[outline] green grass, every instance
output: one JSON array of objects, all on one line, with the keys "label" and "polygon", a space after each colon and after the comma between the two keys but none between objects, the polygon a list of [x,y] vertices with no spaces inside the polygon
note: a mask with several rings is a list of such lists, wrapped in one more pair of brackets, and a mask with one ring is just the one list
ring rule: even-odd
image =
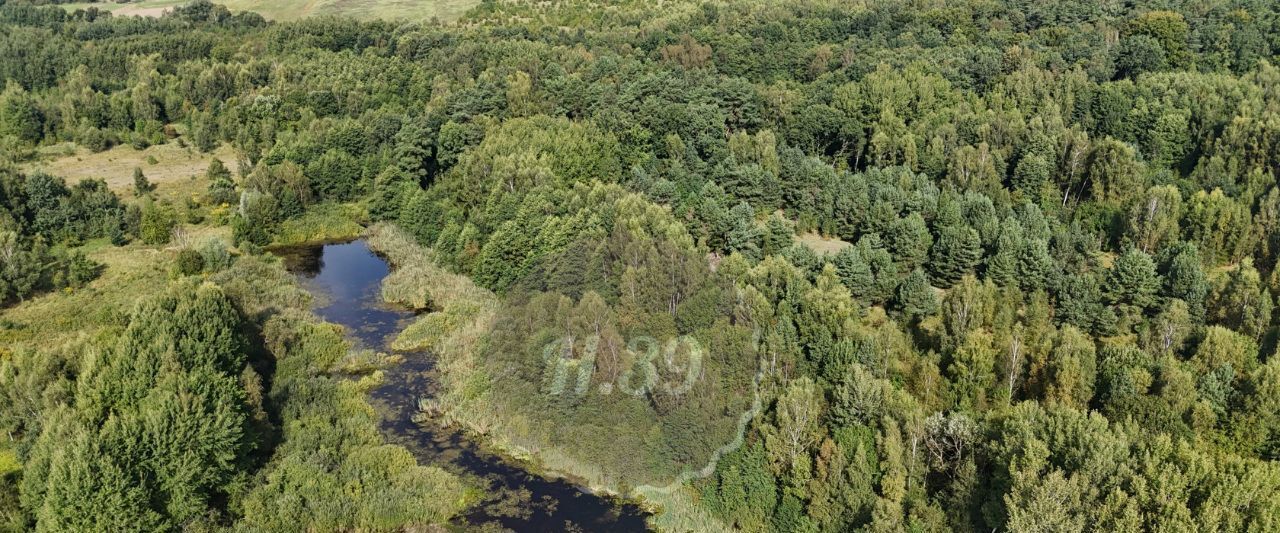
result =
[{"label": "green grass", "polygon": [[[39,349],[84,339],[101,329],[118,323],[119,319],[131,311],[139,298],[167,286],[171,278],[172,262],[179,245],[175,243],[153,246],[136,242],[122,247],[113,246],[104,238],[87,242],[80,248],[88,257],[103,264],[104,268],[100,276],[81,289],[67,289],[37,295],[0,311],[0,318],[19,326],[15,328],[0,328],[0,354],[6,348],[26,347]],[[217,238],[229,243],[231,239],[229,227],[185,226],[189,242],[198,243],[210,238]]]},{"label": "green grass", "polygon": [[272,244],[282,246],[350,239],[359,236],[364,230],[359,221],[365,218],[363,211],[355,206],[344,204],[321,204],[313,206],[300,217],[282,222]]},{"label": "green grass", "polygon": [[[216,0],[215,3],[223,4],[234,12],[255,11],[270,20],[289,21],[309,16],[328,15],[342,15],[367,20],[378,19],[429,20],[435,17],[447,23],[456,20],[472,7],[479,4],[479,0],[276,0],[269,1],[253,0]],[[160,16],[166,10],[186,3],[190,0],[143,0],[129,3],[100,2],[61,4],[65,9],[72,11],[93,6],[120,16]]]},{"label": "green grass", "polygon": [[8,442],[0,446],[0,477],[6,476],[10,474],[21,470],[21,465],[18,460],[16,455],[16,451],[12,445]]},{"label": "green grass", "polygon": [[400,351],[438,350],[453,332],[473,320],[482,312],[481,305],[473,302],[461,301],[438,312],[428,314],[409,326],[398,335],[391,345],[393,350]]}]

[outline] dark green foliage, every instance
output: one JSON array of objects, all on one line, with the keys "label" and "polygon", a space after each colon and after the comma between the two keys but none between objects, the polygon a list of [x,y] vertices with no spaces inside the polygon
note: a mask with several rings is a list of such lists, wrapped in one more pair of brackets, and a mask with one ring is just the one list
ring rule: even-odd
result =
[{"label": "dark green foliage", "polygon": [[79,250],[70,251],[60,250],[52,255],[51,273],[47,273],[50,285],[55,289],[68,288],[77,289],[82,288],[89,282],[97,278],[101,272],[103,265],[88,258]]},{"label": "dark green foliage", "polygon": [[939,286],[945,288],[951,286],[967,273],[971,272],[981,257],[981,242],[976,230],[963,226],[952,226],[943,229],[931,248],[928,266],[931,274],[931,279]]},{"label": "dark green foliage", "polygon": [[906,217],[895,220],[888,226],[885,236],[888,247],[895,260],[906,269],[911,269],[923,266],[933,240],[920,213],[912,213]]},{"label": "dark green foliage", "polygon": [[[706,7],[685,2],[543,3],[482,2],[458,25],[410,25],[331,18],[272,24],[201,1],[156,19],[13,4],[0,5],[0,120],[0,159],[25,160],[69,139],[92,150],[166,142],[166,132],[206,153],[227,142],[241,160],[237,179],[218,160],[210,164],[208,200],[247,256],[322,200],[403,225],[444,265],[500,293],[496,320],[472,365],[457,369],[459,420],[575,465],[615,490],[698,467],[736,430],[759,368],[763,411],[750,419],[743,441],[696,484],[700,514],[747,531],[1276,530],[1280,398],[1273,319],[1280,212],[1275,5],[1265,3],[956,2],[936,5],[726,2]],[[211,406],[234,402],[236,387],[212,386],[243,365],[221,334],[199,325],[194,360],[161,368],[184,379],[127,379],[85,387],[49,386],[47,425],[19,438],[44,455],[20,456],[31,486],[25,524],[42,529],[197,529],[242,520],[244,529],[395,530],[441,521],[409,474],[437,480],[399,452],[381,450],[372,413],[346,407],[357,397],[325,372],[342,354],[336,332],[262,304],[276,374],[264,377],[288,434],[268,468],[229,467],[198,453],[199,468],[171,468],[178,431],[224,452],[236,417]],[[160,203],[123,206],[102,183],[5,172],[0,187],[0,301],[14,304],[51,288],[81,290],[101,269],[75,248],[87,240],[167,242],[178,213]],[[541,352],[547,339],[593,334],[624,347],[633,336],[695,336],[713,356],[689,395],[660,390],[601,398],[547,397],[556,380]],[[177,271],[223,279],[250,308],[275,275],[216,245],[179,253]],[[594,384],[647,369],[620,348],[595,362]],[[86,376],[127,365],[111,347],[94,369],[25,364],[39,375]],[[139,345],[136,370],[169,356]],[[35,395],[6,395],[25,417]],[[190,312],[225,315],[225,307],[205,302]],[[147,425],[174,419],[172,435]]]},{"label": "dark green foliage", "polygon": [[1193,316],[1202,317],[1205,312],[1205,305],[1209,290],[1209,285],[1195,246],[1187,243],[1180,243],[1160,251],[1160,273],[1164,282],[1162,293],[1168,297],[1181,299],[1186,303]]},{"label": "dark green foliage", "polygon": [[1161,285],[1154,262],[1149,255],[1135,249],[1130,249],[1119,256],[1107,274],[1103,287],[1103,292],[1110,302],[1148,308],[1156,305],[1156,297]]},{"label": "dark green foliage", "polygon": [[58,179],[39,173],[24,176],[0,171],[0,229],[0,253],[0,305],[22,300],[40,291],[51,289],[79,289],[99,275],[100,265],[89,259],[82,252],[68,248],[85,240],[105,237],[122,244],[124,211],[118,198],[106,189],[105,183],[99,180],[85,180],[69,189]]},{"label": "dark green foliage", "polygon": [[243,487],[244,478],[238,474],[258,438],[249,431],[245,393],[237,380],[246,360],[238,315],[221,291],[213,287],[185,286],[173,294],[140,305],[116,343],[99,356],[98,360],[77,378],[74,407],[52,408],[39,436],[34,439],[23,478],[23,505],[43,528],[98,528],[110,523],[122,528],[166,529],[207,517],[212,505]]},{"label": "dark green foliage", "polygon": [[789,222],[782,218],[776,215],[770,217],[765,224],[763,252],[767,255],[780,253],[791,247],[794,235],[793,230]]},{"label": "dark green foliage", "polygon": [[854,296],[865,297],[871,294],[875,279],[871,267],[863,257],[859,247],[849,247],[840,251],[834,258],[834,264],[842,281]]},{"label": "dark green foliage", "polygon": [[19,241],[18,234],[11,232],[0,233],[0,252],[3,252],[5,260],[0,263],[0,302],[24,299],[35,291],[42,275],[45,257],[44,247],[38,242],[30,244]]},{"label": "dark green foliage", "polygon": [[190,249],[183,249],[178,254],[176,261],[176,270],[181,275],[192,275],[200,273],[205,267],[203,255],[198,251]]},{"label": "dark green foliage", "polygon": [[926,276],[919,268],[909,274],[902,282],[897,289],[895,297],[895,305],[907,318],[916,318],[936,313],[939,307],[938,297],[930,285]]},{"label": "dark green foliage", "polygon": [[135,196],[143,196],[154,190],[155,186],[148,181],[141,168],[135,167],[133,173],[133,187]]},{"label": "dark green foliage", "polygon": [[231,205],[236,203],[238,196],[231,174],[220,159],[214,158],[210,164],[205,176],[209,181],[208,199],[210,204],[224,204]]},{"label": "dark green foliage", "polygon": [[[725,237],[725,246],[728,250],[739,253],[754,260],[762,259],[762,232],[756,223],[754,209],[747,202],[741,202],[728,212],[727,216],[731,228]],[[770,237],[769,247],[776,252],[785,249],[790,245],[791,237],[789,228],[778,226],[777,218],[769,218],[770,225],[765,228],[764,236]]]},{"label": "dark green foliage", "polygon": [[22,86],[10,79],[5,89],[0,95],[0,137],[7,136],[12,136],[23,142],[34,142],[39,140],[43,133],[42,116],[34,100]]},{"label": "dark green foliage", "polygon": [[340,201],[351,199],[363,186],[361,182],[361,172],[358,161],[344,150],[332,149],[306,165],[305,172],[315,196],[319,198]]},{"label": "dark green foliage", "polygon": [[1015,188],[1025,191],[1032,195],[1037,195],[1040,189],[1050,178],[1053,171],[1053,166],[1051,162],[1039,154],[1032,153],[1019,160],[1015,169],[1012,183]]}]

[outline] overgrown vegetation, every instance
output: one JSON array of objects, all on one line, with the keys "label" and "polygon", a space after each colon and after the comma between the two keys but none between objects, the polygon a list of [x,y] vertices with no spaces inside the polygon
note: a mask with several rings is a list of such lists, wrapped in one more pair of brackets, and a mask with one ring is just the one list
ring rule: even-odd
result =
[{"label": "overgrown vegetation", "polygon": [[[216,159],[195,199],[117,198],[99,181],[65,185],[41,172],[7,172],[0,188],[3,304],[92,280],[95,268],[73,255],[86,239],[182,244],[185,227],[225,225],[242,257],[216,273],[189,253],[176,273],[208,275],[210,287],[183,280],[190,294],[221,290],[244,324],[256,324],[275,365],[262,395],[270,439],[248,431],[222,439],[250,466],[191,468],[209,475],[180,495],[161,476],[93,494],[157,527],[240,521],[251,528],[388,529],[445,518],[457,499],[422,499],[426,489],[455,495],[454,481],[380,444],[360,395],[377,375],[349,382],[327,376],[346,355],[338,333],[310,320],[281,272],[254,255],[262,245],[352,234],[357,222],[382,221],[370,242],[398,266],[384,286],[384,298],[431,312],[397,338],[396,347],[437,352],[445,416],[600,487],[646,494],[668,506],[656,523],[667,529],[822,530],[1271,530],[1280,527],[1280,378],[1274,305],[1280,282],[1277,266],[1280,15],[1269,2],[1101,2],[732,2],[484,2],[453,26],[319,18],[278,24],[199,1],[152,20],[7,2],[0,6],[0,157],[22,161],[67,140],[92,150],[182,142],[202,153],[230,144],[237,173]],[[78,454],[115,453],[104,413],[146,419],[146,393],[130,397],[67,384],[89,377],[81,352],[106,368],[134,322],[123,318],[77,348],[7,353],[6,368],[63,378],[40,405],[72,421],[56,427],[80,439],[49,437],[23,414],[11,420],[24,489],[14,520],[50,530],[92,510],[53,502],[40,449],[62,445]],[[242,372],[230,367],[198,374],[246,392],[218,404],[253,413]],[[81,476],[101,484],[166,470],[161,453],[107,476]],[[714,451],[736,438],[741,414],[753,414],[740,444],[721,457]],[[706,468],[708,473],[665,493],[652,486]],[[339,499],[349,482],[373,480],[364,498]],[[83,412],[81,395],[106,394],[111,401]],[[179,383],[192,369],[164,367]],[[182,346],[156,356],[184,361]]]}]

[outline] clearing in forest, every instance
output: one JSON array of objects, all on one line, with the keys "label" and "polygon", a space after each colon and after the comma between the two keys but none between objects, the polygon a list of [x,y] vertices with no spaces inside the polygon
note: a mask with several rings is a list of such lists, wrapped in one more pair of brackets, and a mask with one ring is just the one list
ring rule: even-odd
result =
[{"label": "clearing in forest", "polygon": [[163,192],[186,188],[179,185],[192,183],[203,177],[213,157],[219,158],[234,174],[237,170],[237,160],[233,150],[226,144],[209,153],[202,153],[192,147],[181,147],[175,141],[160,145],[153,145],[141,151],[127,145],[121,145],[102,152],[94,153],[86,149],[68,145],[46,150],[47,156],[25,166],[27,171],[40,171],[65,178],[68,184],[74,184],[86,179],[104,179],[111,190],[124,196],[132,195],[134,168],[140,168],[151,184],[155,185]]},{"label": "clearing in forest", "polygon": [[[222,4],[234,12],[253,11],[270,20],[288,21],[308,16],[325,15],[348,16],[365,20],[378,19],[429,20],[433,17],[445,22],[455,21],[472,7],[478,4],[478,0],[276,0],[269,1],[255,0],[219,0],[214,3]],[[144,0],[128,3],[102,2],[79,2],[60,5],[70,11],[94,7],[121,16],[159,16],[169,9],[188,3],[190,0]]]},{"label": "clearing in forest", "polygon": [[826,237],[816,233],[805,233],[796,236],[797,240],[815,252],[820,255],[833,255],[848,247],[853,244],[835,237]]}]

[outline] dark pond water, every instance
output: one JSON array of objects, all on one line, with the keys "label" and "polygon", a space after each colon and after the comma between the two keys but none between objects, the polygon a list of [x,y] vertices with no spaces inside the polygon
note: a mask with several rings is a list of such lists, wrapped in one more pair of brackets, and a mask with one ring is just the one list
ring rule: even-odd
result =
[{"label": "dark pond water", "polygon": [[[383,414],[382,430],[389,440],[405,446],[415,454],[421,464],[432,464],[467,477],[485,489],[485,499],[466,511],[457,523],[462,526],[494,526],[517,531],[646,531],[646,514],[637,506],[592,494],[567,481],[548,479],[528,472],[519,465],[487,451],[460,431],[444,428],[430,422],[414,422],[418,399],[433,395],[431,375],[433,360],[429,353],[409,353],[402,364],[386,369],[384,383],[371,396]],[[369,250],[363,240],[347,243],[274,250],[284,259],[286,267],[300,278],[305,287],[318,297],[315,312],[327,321],[345,326],[351,339],[360,347],[386,351],[392,338],[415,318],[415,313],[383,304],[379,294],[381,281],[390,272],[386,261]]]}]

